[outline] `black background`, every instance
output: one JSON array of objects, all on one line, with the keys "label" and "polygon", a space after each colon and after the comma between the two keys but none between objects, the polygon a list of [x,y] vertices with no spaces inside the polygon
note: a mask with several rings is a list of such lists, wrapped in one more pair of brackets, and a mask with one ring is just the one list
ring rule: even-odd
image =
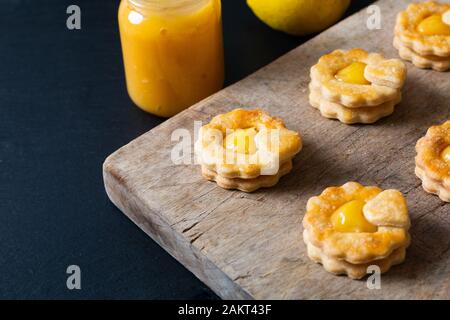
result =
[{"label": "black background", "polygon": [[[101,166],[104,159],[115,150],[163,121],[141,111],[132,104],[126,93],[116,15],[119,1],[99,0],[2,0],[0,7],[0,291],[0,298],[85,298],[214,299],[218,297],[141,231],[109,202],[103,188]],[[226,64],[226,85],[234,83],[309,39],[289,36],[272,30],[259,21],[250,11],[243,0],[223,0],[223,18]],[[72,264],[80,265],[82,275],[82,289],[70,291],[66,287],[66,267]],[[71,4],[80,5],[82,14],[81,30],[70,31],[66,27],[66,8]],[[354,0],[348,15],[370,4],[370,0]]]}]

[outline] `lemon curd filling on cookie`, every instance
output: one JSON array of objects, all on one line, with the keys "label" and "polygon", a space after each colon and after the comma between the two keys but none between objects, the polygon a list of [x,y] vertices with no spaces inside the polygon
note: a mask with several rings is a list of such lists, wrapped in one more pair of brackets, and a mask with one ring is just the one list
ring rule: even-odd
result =
[{"label": "lemon curd filling on cookie", "polygon": [[[200,128],[194,147],[196,157],[201,165],[204,173],[206,169],[211,173],[226,179],[256,179],[263,175],[278,179],[281,175],[281,168],[275,164],[288,163],[303,148],[300,133],[288,129],[280,118],[274,117],[259,109],[250,110],[238,108],[226,113],[213,117],[210,122]],[[236,180],[231,184],[242,190],[257,190],[247,186],[243,187],[241,183]],[[270,142],[275,141],[274,147]],[[262,187],[260,183],[256,187]],[[272,178],[271,182],[276,181]],[[252,187],[256,186],[255,182]]]},{"label": "lemon curd filling on cookie", "polygon": [[366,64],[362,62],[356,61],[347,66],[339,71],[338,72],[335,76],[336,79],[343,82],[354,84],[364,85],[368,85],[372,83],[365,78],[364,73],[364,71],[367,65]]},{"label": "lemon curd filling on cookie", "polygon": [[450,35],[450,25],[445,22],[444,23],[443,15],[438,14],[434,14],[426,18],[420,22],[418,26],[418,30],[422,35],[431,36],[442,35],[446,36]]},{"label": "lemon curd filling on cookie", "polygon": [[364,232],[368,233],[377,231],[377,227],[366,220],[363,213],[363,208],[365,205],[365,201],[361,200],[354,200],[344,204],[340,207],[332,214],[331,218],[331,222],[335,230],[341,232]]},{"label": "lemon curd filling on cookie", "polygon": [[257,150],[255,141],[255,137],[257,133],[256,128],[249,128],[247,129],[237,129],[232,132],[226,136],[225,141],[225,148],[239,153],[246,154],[254,154]]},{"label": "lemon curd filling on cookie", "polygon": [[450,146],[448,146],[442,151],[441,156],[441,158],[450,165]]},{"label": "lemon curd filling on cookie", "polygon": [[[402,262],[405,257],[405,249],[409,246],[410,238],[409,234],[410,222],[406,200],[399,190],[391,189],[383,190],[375,186],[364,186],[355,182],[348,182],[341,186],[333,186],[325,189],[320,195],[310,198],[307,203],[306,210],[302,223],[304,228],[303,236],[308,255],[313,261],[321,263],[326,270],[335,274],[347,274],[350,278],[359,279],[367,275],[367,266],[374,264],[379,266],[381,273],[387,272],[391,266]],[[401,258],[396,260],[396,249],[401,251]],[[385,266],[381,261],[392,261]],[[317,255],[311,250],[315,248]]]}]

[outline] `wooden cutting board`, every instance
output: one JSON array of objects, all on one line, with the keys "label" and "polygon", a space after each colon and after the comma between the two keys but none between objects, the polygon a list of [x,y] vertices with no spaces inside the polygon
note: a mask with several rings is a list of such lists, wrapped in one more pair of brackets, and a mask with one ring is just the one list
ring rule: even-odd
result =
[{"label": "wooden cutting board", "polygon": [[[450,118],[450,74],[418,69],[408,63],[409,76],[404,91],[404,98],[394,114],[372,125],[344,125],[337,121],[325,119],[308,102],[309,69],[320,56],[338,48],[360,47],[392,57],[398,57],[392,43],[396,12],[405,9],[409,1],[382,0],[377,3],[382,12],[382,29],[370,31],[365,27],[368,14],[364,10],[340,23],[245,79],[229,87],[172,118],[118,150],[106,159],[103,170],[106,190],[112,202],[150,236],[222,298],[249,299],[305,299],[309,298],[398,299],[450,298],[450,205],[423,191],[420,180],[414,176],[415,143],[431,125],[441,123]],[[307,200],[329,186],[342,184],[348,181],[401,190],[407,198],[412,219],[412,246],[408,249],[406,262],[381,277],[381,290],[369,290],[365,281],[357,281],[329,274],[319,265],[310,261],[305,253],[301,224]],[[179,141],[170,141],[174,129],[184,128],[193,133],[195,120],[206,123],[215,115],[237,107],[261,108],[284,119],[288,128],[301,132],[305,147],[295,160],[293,171],[275,187],[250,194],[224,190],[202,179],[199,166],[174,164],[171,160],[171,150]]]}]

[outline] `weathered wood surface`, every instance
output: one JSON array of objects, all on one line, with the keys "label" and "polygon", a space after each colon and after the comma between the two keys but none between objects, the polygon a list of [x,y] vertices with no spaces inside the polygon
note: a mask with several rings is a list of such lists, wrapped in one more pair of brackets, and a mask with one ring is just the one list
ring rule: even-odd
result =
[{"label": "weathered wood surface", "polygon": [[[347,125],[323,118],[308,103],[309,69],[321,55],[338,48],[360,47],[392,57],[398,56],[392,44],[395,15],[410,2],[383,0],[377,3],[382,9],[382,30],[369,31],[366,27],[367,14],[364,10],[342,22],[240,82],[203,101],[133,141],[110,156],[104,164],[105,187],[112,201],[150,236],[223,298],[290,299],[342,298],[375,299],[402,298],[406,299],[439,298],[450,299],[450,205],[423,191],[420,182],[414,175],[415,144],[428,127],[450,118],[450,74],[416,69],[408,63],[409,75],[404,91],[404,99],[393,115],[373,125]],[[408,249],[406,262],[382,276],[382,290],[368,290],[366,282],[330,275],[306,257],[301,224],[307,199],[331,185],[339,185],[352,180],[385,188],[397,188],[406,195],[412,219],[412,246]],[[192,132],[194,119],[206,122],[214,115],[240,106],[259,107],[285,119],[288,127],[302,133],[305,147],[295,160],[294,170],[275,187],[248,194],[236,191],[226,191],[202,179],[198,165],[173,165],[169,154],[175,143],[170,141],[173,129],[185,128]]]}]

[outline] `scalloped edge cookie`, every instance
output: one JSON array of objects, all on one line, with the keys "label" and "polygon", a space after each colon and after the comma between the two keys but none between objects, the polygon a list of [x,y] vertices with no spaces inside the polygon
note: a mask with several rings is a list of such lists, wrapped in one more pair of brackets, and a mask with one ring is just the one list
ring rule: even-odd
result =
[{"label": "scalloped edge cookie", "polygon": [[321,96],[319,90],[313,88],[313,86],[310,86],[309,103],[315,108],[319,110],[322,116],[332,119],[336,119],[345,124],[372,124],[379,120],[392,114],[395,110],[395,106],[401,102],[402,98],[401,92],[399,92],[395,100],[386,102],[378,106],[355,108],[348,108],[340,104],[328,101]]},{"label": "scalloped edge cookie", "polygon": [[400,57],[405,60],[410,61],[414,65],[419,68],[424,69],[432,69],[440,72],[444,72],[450,69],[450,57],[446,58],[437,56],[422,56],[415,52],[413,50],[402,44],[399,38],[395,36],[393,44],[394,46],[399,52]]},{"label": "scalloped edge cookie", "polygon": [[308,235],[305,229],[302,236],[307,247],[307,254],[310,259],[315,262],[321,264],[326,271],[336,275],[345,275],[352,279],[358,280],[363,278],[368,275],[367,271],[369,267],[374,265],[379,267],[381,273],[385,273],[389,271],[391,267],[402,263],[406,257],[406,249],[409,244],[406,245],[395,250],[388,256],[382,259],[360,264],[353,264],[343,260],[340,260],[329,257],[324,254],[321,249],[313,245],[309,240]]},{"label": "scalloped edge cookie", "polygon": [[[303,219],[303,228],[308,231],[309,239],[313,245],[320,248],[326,256],[339,260],[344,260],[353,264],[360,264],[382,259],[388,256],[395,250],[409,243],[409,215],[404,204],[405,200],[402,194],[395,190],[383,190],[374,186],[364,186],[356,182],[348,182],[341,186],[327,188],[318,196],[311,197],[307,203],[306,213]],[[332,226],[330,219],[335,210],[347,202],[356,199],[365,200],[366,204],[363,210],[366,219],[379,229],[375,232],[368,233],[360,232],[337,232]],[[399,211],[395,217],[395,227],[392,219],[386,215],[386,208]],[[386,199],[396,201],[385,205]],[[402,215],[406,215],[408,219],[398,219]],[[398,225],[402,220],[404,225]]]},{"label": "scalloped edge cookie", "polygon": [[397,16],[395,28],[395,34],[399,39],[403,45],[411,49],[419,55],[424,56],[431,55],[445,57],[450,57],[450,36],[429,36],[423,35],[417,32],[416,29],[418,23],[425,18],[433,14],[443,14],[450,10],[450,4],[444,4],[434,1],[425,1],[427,2],[414,3],[410,4],[405,11],[400,12]]},{"label": "scalloped edge cookie", "polygon": [[[320,91],[322,97],[331,102],[338,103],[348,108],[355,108],[377,106],[381,104],[395,99],[406,78],[407,69],[402,61],[398,59],[386,59],[381,54],[375,53],[370,53],[365,50],[358,48],[354,48],[346,51],[339,49],[322,56],[315,65],[311,67],[310,76],[312,81],[313,87]],[[346,83],[340,81],[335,78],[336,73],[351,63],[358,61],[362,62],[367,65],[364,71],[364,75],[370,78],[371,84],[366,85]]]},{"label": "scalloped edge cookie", "polygon": [[203,177],[210,181],[216,182],[219,187],[226,189],[236,189],[245,192],[250,193],[255,191],[261,188],[266,188],[275,186],[277,184],[281,177],[287,174],[292,170],[293,166],[291,160],[281,164],[279,171],[276,175],[262,175],[256,178],[250,179],[246,179],[236,178],[232,179],[224,177],[220,175],[216,172],[209,169],[202,165],[202,173]]},{"label": "scalloped edge cookie", "polygon": [[416,150],[417,154],[415,158],[415,173],[418,178],[422,180],[422,187],[428,192],[439,196],[440,199],[445,202],[450,202],[450,165],[440,158],[442,150],[446,147],[450,145],[450,120],[438,125],[431,126],[423,137],[418,140],[416,144]]},{"label": "scalloped edge cookie", "polygon": [[446,202],[450,202],[450,190],[447,190],[440,181],[429,177],[426,173],[426,171],[421,168],[417,166],[415,168],[415,173],[418,178],[422,180],[422,186],[425,191],[431,194],[437,195],[442,201]]},{"label": "scalloped edge cookie", "polygon": [[[249,110],[238,108],[229,112],[215,116],[209,123],[201,127],[195,146],[195,153],[199,163],[206,168],[217,173],[223,177],[232,179],[236,178],[249,179],[253,179],[263,175],[274,175],[279,168],[279,164],[292,159],[302,148],[302,142],[301,135],[297,132],[287,129],[283,121],[279,118],[271,116],[264,111],[259,109]],[[223,143],[227,130],[229,130],[253,127],[257,129],[258,133],[255,137],[255,142],[259,147],[256,153],[251,155],[241,154],[223,147]],[[272,136],[271,130],[279,130],[277,135]],[[273,137],[278,137],[279,145],[273,142]],[[280,146],[276,151],[272,150],[275,146]]]}]

